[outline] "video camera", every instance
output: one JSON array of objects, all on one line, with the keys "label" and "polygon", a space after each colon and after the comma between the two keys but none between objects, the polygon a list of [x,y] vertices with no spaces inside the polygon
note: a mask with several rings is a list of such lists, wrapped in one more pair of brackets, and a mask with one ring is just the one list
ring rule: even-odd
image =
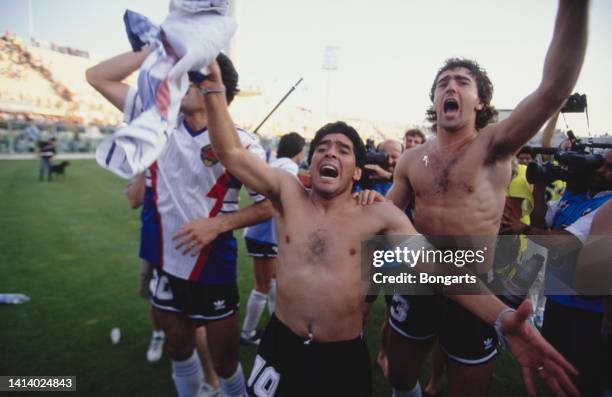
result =
[{"label": "video camera", "polygon": [[568,97],[567,101],[564,107],[559,111],[562,113],[580,113],[584,112],[587,107],[587,101],[586,94],[581,95],[576,92]]},{"label": "video camera", "polygon": [[555,164],[549,161],[543,164],[535,162],[530,163],[527,167],[526,176],[527,180],[530,184],[539,183],[547,183],[557,180],[562,180],[568,182],[574,182],[587,181],[591,175],[605,163],[605,159],[602,155],[593,153],[593,149],[598,148],[612,148],[612,144],[596,143],[593,142],[583,143],[574,134],[571,130],[566,133],[571,143],[571,149],[567,150],[556,148],[550,148],[534,147],[528,148],[533,157],[538,154],[552,155],[558,164]]},{"label": "video camera", "polygon": [[366,141],[366,164],[370,164],[377,165],[384,169],[388,168],[389,162],[389,158],[388,154],[384,151],[378,151],[373,140],[368,138]]}]

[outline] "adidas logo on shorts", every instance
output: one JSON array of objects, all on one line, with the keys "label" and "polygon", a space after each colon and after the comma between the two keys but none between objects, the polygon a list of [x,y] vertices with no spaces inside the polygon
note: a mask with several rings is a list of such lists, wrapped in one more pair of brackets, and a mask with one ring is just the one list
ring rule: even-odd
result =
[{"label": "adidas logo on shorts", "polygon": [[493,344],[493,340],[492,338],[488,338],[483,341],[485,350],[487,350],[491,348]]},{"label": "adidas logo on shorts", "polygon": [[225,308],[225,301],[223,300],[216,300],[218,301],[213,301],[214,309],[216,310],[220,310]]}]

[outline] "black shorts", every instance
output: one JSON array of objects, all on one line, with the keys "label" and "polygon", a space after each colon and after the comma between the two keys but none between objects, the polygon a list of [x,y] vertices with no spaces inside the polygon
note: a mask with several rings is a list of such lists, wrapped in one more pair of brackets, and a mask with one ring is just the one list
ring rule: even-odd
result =
[{"label": "black shorts", "polygon": [[601,332],[603,313],[599,313],[580,309],[564,305],[552,299],[547,299],[545,309],[544,322],[542,333],[545,338],[555,348],[569,361],[575,366],[580,374],[573,380],[583,396],[601,396],[604,390],[610,387],[610,374],[612,374],[612,351],[606,350],[610,348],[606,344]]},{"label": "black shorts", "polygon": [[198,323],[219,320],[230,316],[238,312],[239,302],[239,293],[236,283],[223,285],[203,284],[195,283],[175,277],[157,268],[153,270],[153,275],[150,285],[150,303],[159,310],[184,313],[190,318]]},{"label": "black shorts", "polygon": [[371,371],[369,354],[365,340],[360,337],[354,340],[324,343],[309,341],[295,334],[274,316],[272,316],[261,340],[252,370],[247,382],[249,396],[263,397],[274,396],[309,396],[371,396]]},{"label": "black shorts", "polygon": [[245,238],[246,247],[248,255],[252,257],[265,258],[277,258],[277,245],[269,243],[264,243],[254,240],[247,238]]},{"label": "black shorts", "polygon": [[389,308],[389,326],[398,334],[412,340],[428,341],[437,336],[441,347],[452,360],[467,365],[478,365],[486,363],[493,359],[498,353],[497,347],[498,343],[497,335],[493,327],[485,323],[476,316],[448,298],[438,295],[404,295],[394,294],[388,302]]}]

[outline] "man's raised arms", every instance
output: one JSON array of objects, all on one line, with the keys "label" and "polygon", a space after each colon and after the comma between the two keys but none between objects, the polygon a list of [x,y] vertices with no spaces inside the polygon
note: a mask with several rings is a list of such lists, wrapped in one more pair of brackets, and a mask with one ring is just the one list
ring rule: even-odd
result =
[{"label": "man's raised arms", "polygon": [[588,9],[589,0],[560,0],[552,41],[546,55],[543,72],[542,79],[538,88],[518,105],[508,118],[494,125],[494,133],[492,137],[492,147],[498,155],[510,155],[520,149],[556,111],[570,94],[576,83],[584,60],[587,41]]},{"label": "man's raised arms", "polygon": [[86,70],[86,78],[89,84],[101,94],[120,111],[124,111],[124,102],[129,86],[122,81],[139,68],[149,53],[146,48],[139,52],[129,52],[121,54],[100,63]]},{"label": "man's raised arms", "polygon": [[[250,153],[241,143],[233,122],[228,111],[224,92],[208,92],[205,96],[206,107],[210,137],[216,156],[228,171],[248,187],[276,202],[280,199],[281,184],[284,179],[296,180],[292,175],[277,168],[270,167],[265,161]],[[209,74],[203,86],[210,90],[217,91],[223,87],[219,68],[216,62],[209,66]]]}]

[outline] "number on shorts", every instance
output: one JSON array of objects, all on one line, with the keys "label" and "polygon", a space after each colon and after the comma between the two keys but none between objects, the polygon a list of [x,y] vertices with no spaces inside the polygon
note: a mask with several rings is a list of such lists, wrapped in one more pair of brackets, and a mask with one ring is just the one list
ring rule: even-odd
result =
[{"label": "number on shorts", "polygon": [[409,310],[410,304],[405,298],[398,294],[394,294],[392,300],[392,304],[390,310],[391,315],[396,321],[401,322],[405,320],[407,316]]},{"label": "number on shorts", "polygon": [[169,282],[168,278],[163,274],[160,278],[157,269],[153,269],[153,274],[152,279],[156,282],[151,282],[150,289],[153,296],[160,300],[173,300],[173,294],[170,288]]},{"label": "number on shorts", "polygon": [[280,374],[271,366],[266,367],[266,362],[259,354],[255,358],[255,362],[247,383],[249,387],[252,387],[253,393],[258,397],[269,397],[274,396],[280,380]]}]

